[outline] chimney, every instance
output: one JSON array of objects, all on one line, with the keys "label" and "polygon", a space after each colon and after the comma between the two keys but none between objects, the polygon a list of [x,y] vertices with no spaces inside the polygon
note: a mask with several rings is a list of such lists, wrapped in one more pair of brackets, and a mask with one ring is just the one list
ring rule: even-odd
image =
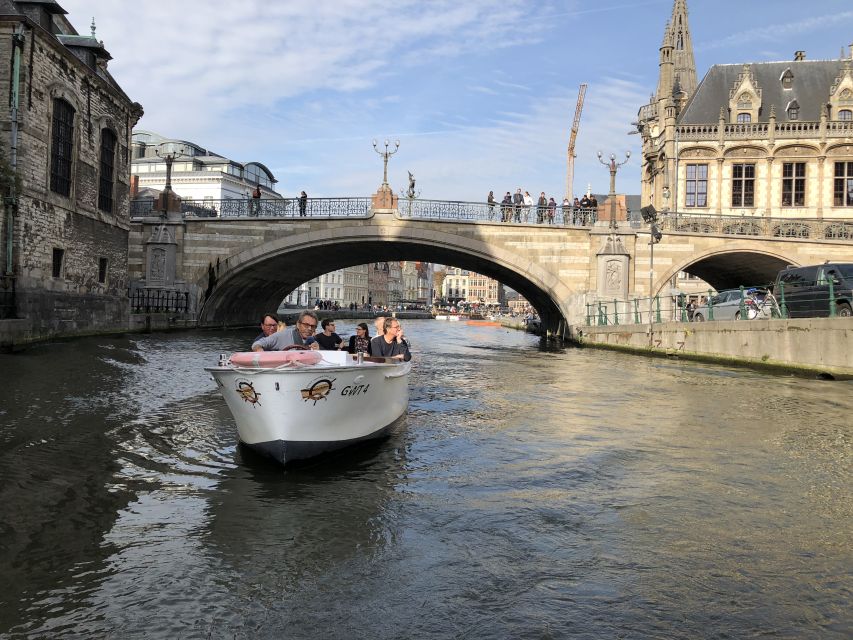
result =
[{"label": "chimney", "polygon": [[130,175],[130,198],[131,200],[136,198],[138,194],[139,188],[139,175]]},{"label": "chimney", "polygon": [[795,51],[794,57],[794,61],[801,61],[805,60],[805,51],[801,50],[797,50],[799,51]]}]

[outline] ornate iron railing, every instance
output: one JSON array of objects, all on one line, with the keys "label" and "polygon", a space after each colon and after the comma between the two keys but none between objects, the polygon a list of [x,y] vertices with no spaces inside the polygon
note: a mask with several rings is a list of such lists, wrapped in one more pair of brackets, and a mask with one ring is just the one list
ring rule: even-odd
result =
[{"label": "ornate iron railing", "polygon": [[739,236],[809,239],[816,240],[853,240],[853,219],[829,219],[825,220],[763,217],[729,216],[678,212],[665,215],[658,221],[658,226],[661,231],[706,234],[715,234]]},{"label": "ornate iron railing", "polygon": [[128,293],[132,313],[189,313],[189,292],[166,289],[146,289],[132,289]]},{"label": "ornate iron railing", "polygon": [[6,319],[15,318],[17,313],[16,305],[15,276],[4,275],[0,277],[0,319]]},{"label": "ornate iron railing", "polygon": [[462,222],[486,222],[522,224],[536,224],[585,227],[592,226],[598,218],[598,209],[566,207],[559,205],[553,207],[527,206],[497,203],[410,199],[401,198],[398,203],[398,210],[401,217],[422,220]]},{"label": "ornate iron railing", "polygon": [[[317,218],[368,217],[370,212],[371,198],[308,198],[303,202],[299,198],[271,199],[236,198],[216,200],[181,200],[181,212],[185,218],[293,218],[304,217]],[[144,217],[160,214],[155,209],[154,200],[132,200],[130,211],[131,217]]]}]

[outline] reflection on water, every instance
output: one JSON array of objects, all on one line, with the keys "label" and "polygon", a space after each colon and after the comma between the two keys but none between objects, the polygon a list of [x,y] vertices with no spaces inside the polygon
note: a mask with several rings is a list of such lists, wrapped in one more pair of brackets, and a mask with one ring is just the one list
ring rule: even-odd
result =
[{"label": "reflection on water", "polygon": [[83,637],[162,638],[399,637],[748,637],[843,638],[853,624],[849,611],[851,550],[851,383],[808,381],[670,360],[651,360],[592,350],[542,350],[534,337],[501,329],[416,320],[405,324],[415,350],[409,417],[388,439],[284,471],[237,445],[232,418],[203,368],[223,352],[243,348],[256,332],[177,334],[94,339],[48,345],[21,354],[0,356],[0,574],[0,638]]}]

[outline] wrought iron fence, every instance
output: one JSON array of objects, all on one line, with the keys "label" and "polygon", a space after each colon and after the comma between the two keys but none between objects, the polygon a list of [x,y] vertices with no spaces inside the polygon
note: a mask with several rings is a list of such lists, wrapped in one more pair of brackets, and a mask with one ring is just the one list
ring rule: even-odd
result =
[{"label": "wrought iron fence", "polygon": [[665,215],[660,218],[658,226],[661,231],[706,234],[715,234],[741,236],[810,239],[815,240],[853,240],[853,219],[818,219],[729,216],[678,212]]},{"label": "wrought iron fence", "polygon": [[170,289],[146,289],[132,289],[128,293],[132,313],[189,313],[189,292]]},{"label": "wrought iron fence", "polygon": [[[371,198],[309,198],[303,201],[298,198],[276,199],[235,198],[214,200],[181,200],[181,214],[186,218],[295,218],[302,217],[319,218],[368,217],[370,212]],[[153,199],[131,201],[130,217],[141,217],[158,215]]]},{"label": "wrought iron fence", "polygon": [[15,318],[17,313],[16,305],[15,276],[4,275],[0,277],[0,319],[6,319]]},{"label": "wrought iron fence", "polygon": [[533,205],[529,206],[497,203],[411,199],[401,198],[398,203],[398,210],[401,217],[413,219],[438,221],[471,222],[479,221],[524,224],[535,224],[586,227],[593,225],[598,218],[597,209],[589,208],[577,208],[559,205],[554,207]]}]

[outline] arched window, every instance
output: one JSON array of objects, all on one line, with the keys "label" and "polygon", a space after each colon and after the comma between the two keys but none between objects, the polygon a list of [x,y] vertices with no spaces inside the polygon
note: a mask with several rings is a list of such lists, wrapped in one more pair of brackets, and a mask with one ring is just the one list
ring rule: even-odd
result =
[{"label": "arched window", "polygon": [[99,185],[98,208],[107,213],[113,213],[113,194],[115,165],[116,135],[111,129],[105,128],[101,132],[100,161],[100,172]]},{"label": "arched window", "polygon": [[742,123],[751,123],[751,114],[747,113],[739,113],[737,116],[737,123],[741,124]]},{"label": "arched window", "polygon": [[849,121],[853,120],[853,111],[848,109],[842,109],[844,110],[839,110],[838,115],[838,120]]},{"label": "arched window", "polygon": [[74,110],[70,103],[61,98],[55,98],[53,103],[51,157],[50,190],[64,196],[70,196],[71,188],[71,178],[73,142]]},{"label": "arched window", "polygon": [[745,92],[739,96],[737,103],[737,109],[752,109],[752,96],[747,92]]},{"label": "arched window", "polygon": [[792,87],[794,77],[792,72],[789,67],[783,73],[781,77],[781,81],[783,89],[791,89]]}]

